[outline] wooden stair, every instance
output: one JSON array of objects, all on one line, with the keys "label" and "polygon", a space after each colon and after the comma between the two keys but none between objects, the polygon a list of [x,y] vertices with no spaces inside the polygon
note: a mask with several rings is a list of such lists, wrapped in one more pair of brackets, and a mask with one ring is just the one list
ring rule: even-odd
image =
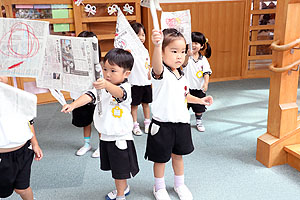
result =
[{"label": "wooden stair", "polygon": [[300,170],[300,144],[297,144],[293,145],[289,145],[284,147],[284,149],[287,153],[287,164],[288,164],[292,167],[298,170],[299,172]]}]

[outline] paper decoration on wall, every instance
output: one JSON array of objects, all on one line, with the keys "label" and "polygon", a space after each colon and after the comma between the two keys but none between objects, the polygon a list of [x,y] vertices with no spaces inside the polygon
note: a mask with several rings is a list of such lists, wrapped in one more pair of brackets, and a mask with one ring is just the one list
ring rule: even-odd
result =
[{"label": "paper decoration on wall", "polygon": [[134,7],[129,5],[127,2],[123,7],[123,10],[127,16],[128,12],[129,14],[133,14],[134,10]]},{"label": "paper decoration on wall", "polygon": [[115,4],[114,4],[108,7],[108,14],[111,15],[113,14],[116,15],[118,11],[118,6]]},{"label": "paper decoration on wall", "polygon": [[94,15],[96,14],[96,10],[97,10],[96,6],[91,6],[93,5],[87,4],[85,5],[83,2],[83,0],[74,0],[75,4],[78,6],[82,5],[85,6],[84,11],[89,14],[87,15],[90,16],[90,14]]},{"label": "paper decoration on wall", "polygon": [[88,17],[90,14],[95,15],[96,13],[96,6],[92,6],[89,4],[88,3],[85,7],[84,11],[88,13]]}]

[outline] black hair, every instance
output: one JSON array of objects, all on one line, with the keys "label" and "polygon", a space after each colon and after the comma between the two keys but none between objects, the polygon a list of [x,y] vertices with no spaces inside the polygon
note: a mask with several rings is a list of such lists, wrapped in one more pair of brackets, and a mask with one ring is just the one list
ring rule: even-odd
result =
[{"label": "black hair", "polygon": [[[96,34],[92,32],[88,31],[83,31],[77,35],[79,36],[77,37],[96,37],[98,39]],[[99,61],[101,61],[101,50],[99,42],[98,43],[99,57]]]},{"label": "black hair", "polygon": [[208,44],[208,40],[205,36],[205,35],[199,32],[192,32],[192,42],[196,42],[200,44],[200,45],[204,47],[200,49],[199,53],[201,54],[201,51],[205,50],[205,57],[208,58],[211,56],[211,47],[209,43]]},{"label": "black hair", "polygon": [[105,64],[106,60],[110,65],[117,65],[125,70],[127,70],[131,71],[134,63],[134,59],[131,53],[130,52],[120,48],[113,48],[105,55],[103,63],[104,62]]},{"label": "black hair", "polygon": [[137,35],[141,29],[142,29],[145,35],[146,35],[146,31],[144,26],[140,23],[136,22],[130,24],[133,29]]},{"label": "black hair", "polygon": [[182,38],[185,40],[184,36],[176,29],[172,28],[167,28],[169,29],[164,29],[163,32],[164,37],[162,45],[162,50],[164,50],[166,46],[170,44],[172,42],[177,39]]}]

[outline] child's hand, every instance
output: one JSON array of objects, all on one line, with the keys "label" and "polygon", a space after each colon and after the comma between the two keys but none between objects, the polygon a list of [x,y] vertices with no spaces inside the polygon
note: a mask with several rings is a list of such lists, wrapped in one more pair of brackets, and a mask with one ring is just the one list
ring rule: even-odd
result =
[{"label": "child's hand", "polygon": [[65,104],[61,110],[61,112],[68,113],[72,112],[74,110],[73,106],[72,106],[69,104]]},{"label": "child's hand", "polygon": [[34,159],[38,161],[42,159],[43,157],[43,153],[40,147],[38,146],[40,145],[32,145],[32,150],[33,150],[35,154],[35,158]]},{"label": "child's hand", "polygon": [[153,29],[152,32],[152,41],[155,46],[160,46],[162,44],[163,38],[163,34],[161,30],[157,30]]},{"label": "child's hand", "polygon": [[212,105],[213,101],[213,97],[211,96],[207,96],[200,99],[205,103],[202,104],[208,106]]},{"label": "child's hand", "polygon": [[98,81],[93,82],[93,86],[97,89],[103,89],[107,87],[107,81],[105,79],[101,78],[100,78],[98,79],[96,80]]}]

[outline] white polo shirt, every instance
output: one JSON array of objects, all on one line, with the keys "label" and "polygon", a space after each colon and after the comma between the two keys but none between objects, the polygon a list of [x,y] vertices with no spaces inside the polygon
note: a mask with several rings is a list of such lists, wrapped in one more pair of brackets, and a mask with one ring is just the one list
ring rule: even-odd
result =
[{"label": "white polo shirt", "polygon": [[195,61],[192,57],[189,57],[188,63],[186,67],[185,67],[183,71],[184,71],[186,77],[189,82],[190,89],[195,89],[199,90],[203,87],[204,83],[204,74],[211,74],[212,72],[208,61],[206,57],[201,55],[198,60]]},{"label": "white polo shirt", "polygon": [[[132,132],[133,126],[133,120],[131,114],[131,87],[130,83],[126,82],[119,86],[124,89],[125,96],[123,98],[125,99],[120,99],[121,102],[118,103],[116,99],[108,92],[106,90],[102,90],[101,94],[102,104],[102,114],[100,117],[98,114],[98,104],[96,105],[94,113],[94,125],[98,132],[101,133],[101,140],[106,141],[129,140],[133,140]],[[91,91],[96,97],[96,89]]]},{"label": "white polo shirt", "polygon": [[0,118],[0,148],[12,148],[17,147],[22,145],[32,138],[33,134],[30,129],[28,121],[22,117],[18,115],[12,114],[8,114],[4,116],[2,117],[4,118]]},{"label": "white polo shirt", "polygon": [[151,85],[151,80],[148,79],[148,75],[150,64],[150,60],[149,53],[147,53],[147,57],[134,57],[134,64],[130,74],[128,78],[129,83],[130,83],[133,85],[142,86]]},{"label": "white polo shirt", "polygon": [[168,66],[163,65],[163,71],[161,77],[158,79],[154,78],[153,73],[152,76],[153,102],[151,107],[154,119],[161,122],[166,122],[179,123],[177,122],[186,123],[190,123],[190,115],[187,106],[186,96],[189,90],[188,82],[183,73],[179,68],[179,71],[181,74],[180,78],[177,78],[175,74],[171,70]]}]

